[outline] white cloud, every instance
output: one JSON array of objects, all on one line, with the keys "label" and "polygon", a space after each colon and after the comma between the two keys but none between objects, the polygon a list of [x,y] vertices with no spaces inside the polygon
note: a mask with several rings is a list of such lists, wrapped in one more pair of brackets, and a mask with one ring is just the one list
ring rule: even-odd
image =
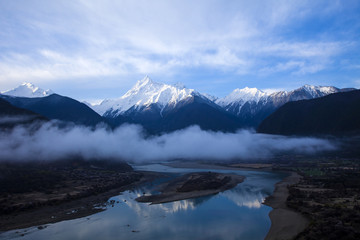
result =
[{"label": "white cloud", "polygon": [[[272,74],[278,72],[291,71],[295,74],[304,74],[315,73],[330,67],[331,59],[347,51],[352,47],[353,43],[345,40],[327,41],[323,39],[299,40],[288,38],[281,32],[305,19],[338,11],[330,6],[342,4],[325,1],[226,1],[170,1],[80,1],[42,2],[35,1],[13,2],[6,2],[0,12],[0,28],[4,31],[0,36],[0,47],[3,53],[0,57],[0,84],[5,85],[12,81],[30,81],[37,79],[57,80],[84,78],[153,74],[172,74],[189,69],[208,68],[241,75],[248,74]],[[327,10],[320,11],[325,5]],[[10,12],[11,18],[6,17]]]},{"label": "white cloud", "polygon": [[248,131],[240,131],[236,133],[229,133],[206,131],[201,130],[197,125],[181,130],[159,136],[145,137],[141,126],[131,125],[124,125],[112,131],[101,127],[92,130],[84,127],[78,127],[58,128],[54,122],[44,124],[39,128],[30,128],[38,131],[30,131],[26,128],[19,126],[12,131],[0,133],[0,160],[54,160],[77,156],[81,156],[85,159],[99,158],[104,159],[110,158],[114,159],[136,161],[158,161],[181,158],[188,159],[227,160],[242,158],[247,159],[256,159],[271,156],[285,151],[292,151],[303,154],[311,154],[336,149],[335,145],[327,140],[306,137],[298,138],[253,133]]},{"label": "white cloud", "polygon": [[323,57],[321,58],[330,57],[336,55],[343,51],[351,45],[351,43],[345,42],[327,42],[311,41],[309,42],[287,42],[271,43],[262,47],[258,47],[258,51],[267,54],[285,57],[311,58],[318,57]]},{"label": "white cloud", "polygon": [[288,61],[290,62],[280,63],[279,63],[274,66],[266,67],[260,70],[260,72],[265,74],[269,74],[277,72],[287,71],[297,69],[304,67],[305,63],[306,62],[298,61]]}]

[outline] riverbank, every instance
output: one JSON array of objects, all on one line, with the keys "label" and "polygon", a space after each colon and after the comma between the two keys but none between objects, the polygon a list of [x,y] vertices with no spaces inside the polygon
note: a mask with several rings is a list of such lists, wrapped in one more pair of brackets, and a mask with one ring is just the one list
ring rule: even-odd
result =
[{"label": "riverbank", "polygon": [[23,211],[17,211],[7,214],[0,214],[0,231],[7,231],[15,229],[20,229],[34,226],[38,226],[38,228],[42,228],[46,227],[46,224],[54,223],[62,221],[85,217],[105,210],[107,207],[112,205],[113,203],[108,202],[108,199],[124,191],[133,189],[145,183],[150,182],[159,177],[162,174],[151,172],[135,172],[135,174],[141,174],[141,178],[137,179],[130,183],[130,182],[119,187],[115,187],[106,191],[96,194],[60,202],[52,205],[46,205],[36,208]]},{"label": "riverbank", "polygon": [[163,165],[175,168],[180,168],[201,169],[222,170],[234,170],[255,171],[272,171],[273,165],[274,164],[247,163],[243,163],[227,164],[223,163],[221,164],[217,163],[205,162],[201,162],[193,161],[195,162],[185,161],[184,162],[178,161],[171,161],[173,162],[163,163]]},{"label": "riverbank", "polygon": [[301,214],[287,207],[286,203],[289,193],[288,186],[300,182],[301,176],[295,172],[291,172],[291,175],[276,184],[275,187],[274,193],[265,200],[264,204],[273,208],[273,209],[269,214],[271,221],[271,226],[269,231],[265,239],[267,240],[284,239],[292,239],[305,229],[309,225],[309,220]]}]

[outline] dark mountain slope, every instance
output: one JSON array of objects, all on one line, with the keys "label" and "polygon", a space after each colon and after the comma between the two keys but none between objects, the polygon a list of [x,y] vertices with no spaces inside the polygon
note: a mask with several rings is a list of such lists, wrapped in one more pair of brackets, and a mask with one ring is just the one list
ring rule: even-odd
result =
[{"label": "dark mountain slope", "polygon": [[201,129],[206,130],[219,131],[230,132],[234,132],[241,127],[238,118],[230,114],[216,106],[210,104],[206,102],[202,99],[198,97],[194,97],[191,102],[189,102],[181,107],[177,108],[165,115],[162,126],[162,130],[168,132],[180,129],[185,128],[192,125],[198,125]]},{"label": "dark mountain slope", "polygon": [[[304,85],[304,86],[294,90],[286,92],[287,91],[281,91],[275,92],[269,95],[262,96],[257,101],[255,97],[256,95],[255,93],[251,93],[254,95],[250,99],[243,101],[240,96],[236,97],[235,95],[233,102],[225,101],[220,99],[216,101],[227,111],[237,116],[240,122],[243,127],[250,127],[257,128],[263,120],[276,110],[283,105],[288,102],[295,101],[312,99],[322,97],[334,93],[351,91],[356,89],[347,88],[341,89],[334,87],[330,86],[326,87],[318,86]],[[262,92],[256,89],[257,93]],[[245,97],[249,97],[246,93]]]},{"label": "dark mountain slope", "polygon": [[19,108],[12,105],[8,102],[5,100],[0,98],[0,127],[3,128],[7,128],[12,127],[18,124],[24,124],[31,123],[35,121],[44,121],[48,120],[44,117],[28,110]]},{"label": "dark mountain slope", "polygon": [[99,123],[104,122],[103,118],[86,105],[68,97],[61,96],[56,94],[51,95],[46,97],[36,98],[12,97],[10,96],[0,95],[0,97],[11,103],[13,105],[17,107],[26,109],[47,117],[49,119],[56,119],[68,122],[72,122],[78,124],[89,126],[94,126]]},{"label": "dark mountain slope", "polygon": [[169,132],[185,128],[194,125],[198,125],[201,129],[217,131],[233,132],[241,127],[237,118],[219,107],[215,104],[202,98],[197,96],[193,96],[176,104],[175,106],[170,106],[161,111],[158,105],[154,104],[147,106],[145,106],[140,109],[131,108],[123,114],[116,117],[109,115],[107,121],[118,126],[124,123],[133,123],[142,125],[150,134],[156,134],[164,132]]},{"label": "dark mountain slope", "polygon": [[291,102],[285,104],[263,121],[258,128],[258,132],[263,133],[290,135],[338,135],[355,134],[360,133],[360,90],[355,90],[355,91],[335,93],[321,98]]}]

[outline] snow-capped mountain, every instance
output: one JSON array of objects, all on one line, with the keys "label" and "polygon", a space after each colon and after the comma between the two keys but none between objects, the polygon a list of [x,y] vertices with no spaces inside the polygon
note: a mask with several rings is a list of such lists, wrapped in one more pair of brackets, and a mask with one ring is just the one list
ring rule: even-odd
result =
[{"label": "snow-capped mountain", "polygon": [[225,97],[217,100],[216,103],[222,107],[227,111],[237,116],[242,125],[248,127],[257,127],[260,122],[277,109],[288,102],[322,97],[334,93],[353,90],[355,89],[340,89],[330,86],[320,86],[304,85],[303,87],[290,91],[280,91],[269,94],[255,88],[251,88],[237,89]]},{"label": "snow-capped mountain", "polygon": [[206,98],[213,102],[214,102],[220,98],[217,97],[206,93],[202,93],[200,94],[206,97]]},{"label": "snow-capped mountain", "polygon": [[123,114],[131,108],[134,110],[138,110],[151,105],[156,105],[161,109],[161,113],[166,107],[174,106],[178,103],[194,96],[200,96],[201,94],[192,89],[187,89],[181,84],[171,85],[155,82],[151,80],[147,75],[146,77],[136,83],[134,87],[127,92],[121,97],[117,99],[113,99],[105,100],[98,105],[91,106],[95,111],[101,115],[108,115],[117,116]]},{"label": "snow-capped mountain", "polygon": [[[294,101],[283,105],[261,123],[256,131],[262,133],[288,135],[303,135],[307,136],[312,135],[336,135],[340,136],[349,135],[359,135],[360,131],[360,90],[353,90],[355,91],[346,92],[342,91],[319,98],[310,99],[305,101]],[[329,89],[329,93],[333,91],[333,89]]]},{"label": "snow-capped mountain", "polygon": [[256,88],[250,88],[246,87],[242,89],[236,89],[224,98],[217,99],[216,102],[217,104],[226,109],[236,104],[240,109],[246,103],[263,103],[275,98],[293,98],[290,100],[300,100],[321,97],[333,93],[339,92],[340,89],[333,87],[325,86],[327,87],[320,86],[304,85],[304,86],[295,90],[291,91],[282,91],[276,92],[269,94],[260,90]]},{"label": "snow-capped mountain", "polygon": [[146,76],[145,78],[137,82],[134,87],[121,97],[117,99],[105,100],[98,105],[92,106],[95,111],[107,119],[115,125],[118,125],[124,122],[141,123],[139,124],[160,127],[160,124],[169,125],[164,119],[168,119],[167,115],[173,114],[181,109],[197,104],[197,107],[206,105],[215,111],[220,111],[216,114],[222,114],[226,113],[236,117],[238,123],[233,125],[256,128],[265,118],[287,102],[322,97],[332,93],[336,93],[341,91],[354,90],[352,89],[340,89],[329,86],[316,86],[306,85],[300,88],[290,91],[280,91],[272,93],[267,93],[256,88],[250,88],[236,89],[227,96],[223,98],[219,98],[206,94],[201,94],[195,90],[186,88],[181,84],[172,85],[155,82]]},{"label": "snow-capped mountain", "polygon": [[1,92],[2,94],[11,96],[20,97],[27,97],[31,98],[40,97],[45,97],[50,95],[53,94],[53,91],[49,89],[48,90],[44,90],[38,87],[31,83],[24,83],[19,86],[10,90],[5,91]]},{"label": "snow-capped mountain", "polygon": [[[133,123],[140,124],[151,133],[168,132],[194,125],[198,125],[203,129],[218,131],[235,131],[240,128],[257,128],[262,121],[284,104],[288,102],[322,97],[333,93],[350,91],[355,89],[340,89],[329,86],[315,86],[307,85],[291,91],[281,91],[269,93],[253,88],[236,89],[224,98],[219,98],[206,94],[202,94],[193,89],[186,88],[183,84],[179,83],[173,85],[155,82],[147,76],[135,84],[131,89],[122,96],[116,99],[107,99],[96,105],[87,104],[86,111],[90,110],[94,124],[104,120],[114,128],[124,123]],[[33,105],[30,98],[39,97],[44,100],[41,106],[47,106],[44,112],[37,112],[51,119],[60,119],[68,120],[69,111],[60,116],[46,115],[52,109],[58,115],[60,108],[51,106],[48,102],[57,101],[59,97],[65,99],[66,97],[50,95],[53,91],[41,89],[27,82],[18,87],[4,92],[0,96],[16,106],[25,108]],[[69,103],[64,100],[66,104],[61,108],[69,110],[76,106],[75,102]],[[76,123],[81,116],[74,116],[71,120]],[[35,108],[27,109],[35,112],[39,109]],[[69,107],[64,107],[67,103]]]},{"label": "snow-capped mountain", "polygon": [[267,96],[265,102],[272,105],[277,108],[290,101],[294,101],[311,99],[316,98],[322,97],[330,94],[345,91],[352,90],[354,89],[340,89],[335,87],[329,86],[319,86],[305,85],[297,89],[290,91],[283,91],[275,92]]},{"label": "snow-capped mountain", "polygon": [[215,101],[218,105],[228,110],[233,106],[236,105],[239,111],[241,110],[242,106],[246,103],[257,103],[263,98],[268,96],[266,93],[256,88],[250,88],[246,87],[242,89],[236,89],[228,95],[226,97],[218,99]]},{"label": "snow-capped mountain", "polygon": [[224,110],[207,97],[192,89],[188,89],[183,85],[178,83],[174,85],[165,84],[152,81],[149,77],[145,78],[137,82],[133,88],[120,98],[111,100],[105,100],[99,105],[92,106],[93,109],[105,118],[112,126],[118,126],[124,123],[133,123],[140,124],[151,133],[168,132],[184,128],[193,125],[197,125],[204,129],[219,131],[234,131],[240,127],[236,117]]},{"label": "snow-capped mountain", "polygon": [[319,86],[305,85],[301,88],[303,89],[308,93],[314,98],[320,97],[323,96],[334,93],[339,92],[339,89],[331,86]]}]

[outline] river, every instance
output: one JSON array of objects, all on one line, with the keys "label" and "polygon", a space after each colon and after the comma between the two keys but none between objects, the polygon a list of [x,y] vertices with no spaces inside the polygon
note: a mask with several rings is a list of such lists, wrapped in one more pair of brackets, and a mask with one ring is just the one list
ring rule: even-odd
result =
[{"label": "river", "polygon": [[144,194],[154,193],[153,187],[176,176],[190,172],[209,171],[209,169],[191,169],[175,168],[158,164],[133,166],[136,170],[164,172],[168,177],[142,186],[132,191],[127,191],[108,200],[114,204],[108,204],[105,211],[87,217],[50,224],[41,229],[34,227],[10,231],[0,234],[0,239],[35,239],[39,240],[56,239],[62,240],[66,239],[84,239],[88,240],[97,239],[171,239],[175,240],[180,239],[264,239],[270,228],[271,223],[268,215],[271,208],[262,204],[265,198],[273,192],[275,183],[280,181],[285,175],[280,173],[264,171],[226,170],[216,170],[216,172],[229,173],[235,173],[246,177],[245,181],[234,188],[216,195],[161,204],[151,205],[147,203],[138,203],[133,199]]}]

